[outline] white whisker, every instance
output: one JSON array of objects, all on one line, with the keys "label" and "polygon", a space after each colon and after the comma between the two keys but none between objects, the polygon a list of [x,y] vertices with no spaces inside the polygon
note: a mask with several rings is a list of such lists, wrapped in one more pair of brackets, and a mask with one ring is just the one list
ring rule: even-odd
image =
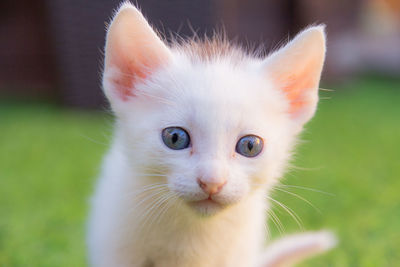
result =
[{"label": "white whisker", "polygon": [[291,209],[282,203],[276,200],[271,197],[267,196],[265,196],[267,199],[272,201],[278,205],[288,213],[294,220],[297,224],[302,231],[303,229],[303,228],[301,220],[297,214]]},{"label": "white whisker", "polygon": [[271,220],[272,220],[274,224],[277,228],[280,234],[283,235],[285,233],[285,229],[282,223],[279,218],[272,209],[273,208],[269,209],[268,209],[267,213],[271,216]]},{"label": "white whisker", "polygon": [[131,206],[130,212],[132,212],[136,209],[140,207],[142,204],[156,196],[161,194],[165,192],[166,188],[160,188],[151,194],[146,196],[137,203],[132,207]]},{"label": "white whisker", "polygon": [[152,190],[156,190],[167,189],[168,187],[168,185],[163,183],[154,183],[135,190],[127,193],[127,194],[124,195],[127,197],[135,196],[136,198],[142,196],[143,194]]},{"label": "white whisker", "polygon": [[282,188],[275,187],[275,191],[276,190],[287,193],[288,194],[296,197],[301,200],[302,200],[308,204],[315,209],[318,213],[322,214],[322,212],[314,205],[308,200],[301,196],[292,192],[281,189]]},{"label": "white whisker", "polygon": [[164,204],[161,210],[156,216],[153,221],[156,223],[154,224],[158,224],[161,219],[162,219],[164,215],[167,211],[172,205],[174,203],[175,203],[178,198],[172,191],[168,196],[166,200],[162,203]]},{"label": "white whisker", "polygon": [[146,93],[142,91],[141,91],[139,92],[138,93],[138,94],[152,98],[156,99],[157,100],[162,103],[169,105],[176,106],[172,101],[168,100],[165,98],[164,98]]},{"label": "white whisker", "polygon": [[316,192],[332,196],[334,196],[336,195],[331,193],[325,192],[320,190],[307,187],[294,185],[281,184],[277,186],[284,187],[295,188],[299,189],[306,190],[314,192]]},{"label": "white whisker", "polygon": [[146,176],[161,177],[166,177],[168,176],[164,174],[152,173],[135,173],[135,175],[142,176]]},{"label": "white whisker", "polygon": [[141,227],[144,231],[144,227],[146,227],[148,230],[152,228],[151,227],[156,217],[154,213],[168,200],[172,193],[173,192],[170,192],[165,195],[163,195],[157,198],[153,203],[150,208],[146,208],[147,211],[140,217],[140,220],[143,221]]}]

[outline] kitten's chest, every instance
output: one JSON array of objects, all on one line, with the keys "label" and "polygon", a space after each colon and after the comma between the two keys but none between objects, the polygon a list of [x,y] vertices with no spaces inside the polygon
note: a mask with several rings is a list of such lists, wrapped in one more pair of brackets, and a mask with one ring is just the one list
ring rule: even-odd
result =
[{"label": "kitten's chest", "polygon": [[[190,248],[179,254],[173,252],[161,249],[156,254],[152,253],[146,258],[143,267],[185,267],[189,266],[194,267],[244,267],[254,266],[250,263],[252,262],[252,256],[244,251],[235,250],[232,254],[232,251],[226,252],[220,252],[209,253],[206,248],[201,248],[199,246],[198,251],[190,251]],[[200,251],[203,249],[203,252]]]},{"label": "kitten's chest", "polygon": [[258,242],[254,242],[254,234],[249,232],[246,235],[237,230],[235,234],[230,229],[215,229],[207,231],[190,231],[186,230],[172,236],[159,233],[159,238],[147,243],[144,255],[146,255],[142,266],[147,267],[185,267],[189,266],[194,267],[248,267],[253,265],[258,250],[257,246]]}]

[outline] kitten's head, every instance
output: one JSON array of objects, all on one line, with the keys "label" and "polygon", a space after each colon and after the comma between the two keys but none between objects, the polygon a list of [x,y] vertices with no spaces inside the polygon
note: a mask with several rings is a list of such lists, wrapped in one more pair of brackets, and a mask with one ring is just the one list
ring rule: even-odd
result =
[{"label": "kitten's head", "polygon": [[265,58],[258,58],[243,51],[218,38],[197,42],[193,41],[169,47],[158,37],[138,10],[130,4],[124,4],[117,13],[108,30],[105,53],[105,66],[103,80],[104,90],[118,119],[118,133],[125,149],[128,162],[133,165],[136,172],[149,175],[139,176],[143,185],[159,182],[168,183],[169,193],[175,194],[197,211],[206,214],[211,214],[253,195],[257,190],[271,186],[282,174],[296,136],[315,111],[318,99],[318,86],[325,53],[324,26],[311,27],[302,32],[286,46]]}]

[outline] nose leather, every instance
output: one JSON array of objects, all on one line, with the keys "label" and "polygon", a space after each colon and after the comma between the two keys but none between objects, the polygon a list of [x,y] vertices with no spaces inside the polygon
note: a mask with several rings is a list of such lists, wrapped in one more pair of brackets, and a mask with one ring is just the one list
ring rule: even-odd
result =
[{"label": "nose leather", "polygon": [[226,180],[224,179],[213,179],[207,180],[199,178],[198,181],[198,183],[201,189],[206,193],[210,195],[216,194],[220,192],[226,183]]}]

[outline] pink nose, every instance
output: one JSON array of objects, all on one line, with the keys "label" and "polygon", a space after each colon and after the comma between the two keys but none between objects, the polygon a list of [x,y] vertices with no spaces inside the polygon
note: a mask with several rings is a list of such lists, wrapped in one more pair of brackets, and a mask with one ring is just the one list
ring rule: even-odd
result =
[{"label": "pink nose", "polygon": [[219,193],[222,189],[226,183],[226,180],[224,179],[212,179],[212,181],[207,181],[203,179],[198,179],[198,183],[204,192],[210,195]]}]

